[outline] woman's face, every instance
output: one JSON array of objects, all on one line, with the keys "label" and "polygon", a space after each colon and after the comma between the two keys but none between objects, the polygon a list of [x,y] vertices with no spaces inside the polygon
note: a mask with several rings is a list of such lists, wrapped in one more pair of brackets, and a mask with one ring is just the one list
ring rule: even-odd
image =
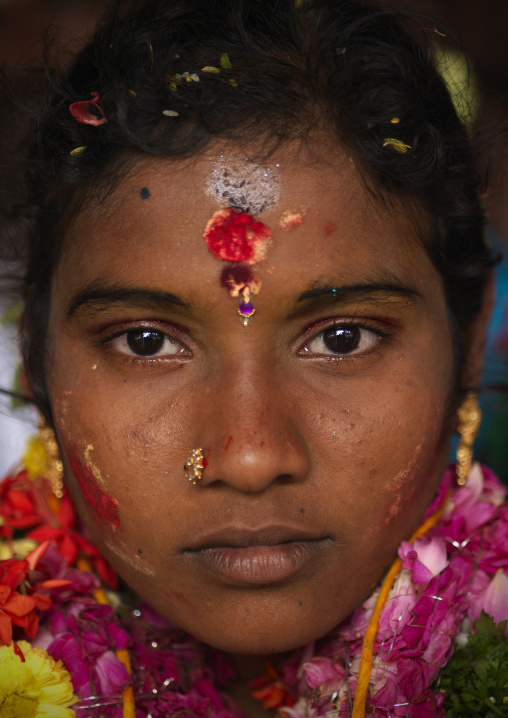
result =
[{"label": "woman's face", "polygon": [[[229,177],[228,160],[217,151],[186,165],[157,161],[134,169],[102,207],[83,211],[72,225],[53,281],[47,362],[49,392],[70,492],[97,545],[116,570],[145,601],[193,635],[219,648],[240,653],[270,653],[301,645],[326,633],[366,598],[394,558],[398,545],[418,527],[446,466],[450,388],[453,382],[452,342],[442,285],[404,209],[384,208],[365,191],[353,162],[343,154],[311,163],[305,153],[286,150],[268,162],[269,183],[241,155],[231,156],[235,184],[241,184],[243,162],[250,191],[261,200],[256,217],[272,234],[263,260],[251,265],[251,300],[257,312],[245,327],[236,311],[243,296],[233,297],[223,270],[239,268],[234,276],[250,274],[247,268],[222,262],[208,248],[203,235],[211,216],[225,205],[212,196],[216,177]],[[197,484],[188,481],[183,467],[192,449],[202,448],[207,464]],[[286,211],[301,216],[288,227]]]}]

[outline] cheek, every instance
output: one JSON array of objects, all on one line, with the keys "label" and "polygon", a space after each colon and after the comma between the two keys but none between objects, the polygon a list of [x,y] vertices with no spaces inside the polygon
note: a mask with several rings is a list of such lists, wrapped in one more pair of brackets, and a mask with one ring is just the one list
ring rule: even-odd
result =
[{"label": "cheek", "polygon": [[118,505],[118,501],[108,494],[101,480],[99,471],[95,468],[90,460],[87,460],[88,448],[85,450],[83,460],[80,456],[80,451],[75,447],[66,446],[64,451],[70,466],[73,475],[79,487],[84,498],[90,506],[96,518],[100,522],[104,522],[116,530],[120,524]]},{"label": "cheek", "polygon": [[[94,525],[120,530],[121,536],[129,545],[152,531],[164,504],[166,513],[180,488],[187,488],[183,466],[192,441],[188,438],[189,426],[193,424],[186,403],[174,401],[169,410],[167,401],[161,404],[160,391],[130,391],[126,397],[117,389],[117,395],[113,397],[112,392],[97,390],[83,394],[77,385],[71,396],[66,396],[65,411],[61,401],[54,400],[55,420],[70,479],[70,489],[74,493],[77,507],[82,507],[83,517],[90,516],[89,528],[95,532]],[[141,515],[146,518],[151,515],[153,520],[140,521]],[[116,533],[115,544],[119,541]]]},{"label": "cheek", "polygon": [[418,414],[414,419],[414,424],[419,426],[413,435],[415,437],[412,443],[408,445],[408,457],[401,469],[389,484],[388,489],[392,497],[392,502],[384,523],[388,525],[397,520],[398,515],[406,509],[409,498],[415,489],[415,483],[419,477],[427,477],[429,464],[434,464],[436,455],[447,454],[447,443],[444,439],[444,403],[443,399],[438,399],[431,409],[427,417]]},{"label": "cheek", "polygon": [[[338,511],[347,504],[346,517],[367,523],[379,531],[399,521],[405,513],[418,514],[447,463],[447,447],[443,393],[441,387],[407,386],[402,390],[400,381],[389,382],[388,388],[380,380],[361,392],[351,383],[348,388],[343,387],[340,396],[320,414],[313,414],[307,429],[307,436],[313,437],[311,450],[316,462],[316,472],[326,487],[329,497],[336,497]],[[321,395],[313,404],[324,406],[324,400]],[[399,391],[392,389],[399,384]]]}]

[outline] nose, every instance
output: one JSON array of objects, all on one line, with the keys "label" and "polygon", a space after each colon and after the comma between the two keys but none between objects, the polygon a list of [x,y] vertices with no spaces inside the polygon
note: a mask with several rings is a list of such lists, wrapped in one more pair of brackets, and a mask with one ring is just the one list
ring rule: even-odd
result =
[{"label": "nose", "polygon": [[242,492],[262,492],[274,482],[295,482],[304,480],[308,474],[310,465],[308,449],[296,423],[297,413],[288,392],[284,390],[284,385],[268,372],[245,366],[232,368],[209,387],[205,410],[201,420],[203,444],[208,463],[199,484],[207,486],[221,482]]}]

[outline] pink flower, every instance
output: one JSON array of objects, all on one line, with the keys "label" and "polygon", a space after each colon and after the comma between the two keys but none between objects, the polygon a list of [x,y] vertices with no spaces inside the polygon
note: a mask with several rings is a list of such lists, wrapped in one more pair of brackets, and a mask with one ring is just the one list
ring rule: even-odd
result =
[{"label": "pink flower", "polygon": [[388,716],[400,716],[416,718],[444,718],[444,714],[440,709],[445,696],[432,693],[427,687],[429,680],[429,671],[424,659],[399,657],[395,662],[379,665],[377,672],[381,677],[380,687],[368,702],[368,705],[375,706],[374,715],[378,718],[388,718]]},{"label": "pink flower", "polygon": [[336,692],[341,693],[346,686],[346,675],[345,670],[340,664],[334,663],[331,659],[322,657],[316,657],[302,665],[308,685],[312,690],[312,708],[316,710],[316,715],[321,715],[329,705],[332,695]]},{"label": "pink flower", "polygon": [[465,595],[468,589],[468,581],[471,576],[471,568],[464,564],[463,560],[459,558],[445,569],[442,573],[433,578],[427,586],[413,609],[413,621],[402,629],[402,637],[408,648],[416,652],[412,655],[421,655],[429,665],[431,678],[437,671],[449,658],[452,648],[452,637],[458,633],[463,616],[466,603]]},{"label": "pink flower", "polygon": [[334,663],[329,658],[316,657],[304,664],[303,668],[305,673],[308,685],[313,689],[320,687],[322,693],[327,693],[327,685],[329,681],[332,689],[331,693],[336,690],[337,684],[345,679],[345,671],[343,667]]},{"label": "pink flower", "polygon": [[507,490],[506,486],[501,484],[493,472],[485,466],[476,463],[474,464],[466,485],[476,497],[489,502],[498,507],[506,500]]},{"label": "pink flower", "polygon": [[493,519],[507,491],[487,468],[475,464],[468,478],[466,485],[455,491],[451,505],[453,510],[444,517],[442,524],[441,535],[446,536],[459,543],[469,538],[473,532]]},{"label": "pink flower", "polygon": [[380,617],[377,640],[381,642],[389,642],[393,634],[400,632],[403,626],[412,620],[412,610],[418,599],[412,579],[410,571],[403,569],[400,573],[395,582],[392,590],[392,594],[386,603],[381,613]]},{"label": "pink flower", "polygon": [[414,546],[407,542],[402,542],[398,552],[401,559],[403,568],[411,570],[413,581],[417,584],[427,583],[435,576],[442,572],[448,564],[447,551],[446,545],[443,539],[438,537],[415,540]]},{"label": "pink flower", "polygon": [[498,510],[499,518],[485,529],[482,538],[482,550],[480,556],[480,568],[490,573],[494,573],[500,568],[508,566],[508,506],[506,505]]},{"label": "pink flower", "polygon": [[[111,695],[126,687],[130,681],[126,669],[112,651],[121,650],[129,647],[130,639],[126,632],[120,627],[111,607],[94,604],[87,606],[78,604],[66,613],[59,611],[54,612],[47,624],[55,639],[48,647],[48,651],[55,660],[61,660],[70,674],[76,694],[83,699],[95,694],[92,689],[93,684],[98,695]],[[104,658],[105,653],[111,654]]]},{"label": "pink flower", "polygon": [[502,569],[499,569],[485,590],[483,591],[473,600],[470,612],[470,616],[473,621],[480,617],[482,609],[492,617],[496,624],[500,622],[508,619],[508,576],[505,575]]},{"label": "pink flower", "polygon": [[83,603],[96,601],[92,597],[93,591],[100,587],[99,578],[90,572],[81,571],[75,568],[70,568],[67,559],[58,552],[56,544],[51,542],[47,550],[33,574],[36,581],[42,583],[48,580],[69,580],[69,585],[56,588],[51,591],[52,604],[67,602],[71,597],[74,602],[79,602],[83,596]]},{"label": "pink flower", "polygon": [[121,691],[129,684],[130,680],[129,675],[126,668],[112,651],[105,651],[97,660],[95,664],[95,673],[99,686],[101,695],[113,695]]},{"label": "pink flower", "polygon": [[446,545],[442,538],[435,537],[430,539],[426,538],[419,540],[415,540],[414,544],[414,548],[417,554],[417,560],[430,572],[429,580],[444,570],[448,564]]}]

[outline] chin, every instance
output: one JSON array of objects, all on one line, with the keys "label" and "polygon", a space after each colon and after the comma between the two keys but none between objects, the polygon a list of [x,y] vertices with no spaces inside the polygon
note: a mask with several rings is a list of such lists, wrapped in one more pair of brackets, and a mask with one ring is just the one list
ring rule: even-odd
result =
[{"label": "chin", "polygon": [[299,607],[297,602],[298,611],[294,611],[294,606],[288,606],[285,611],[274,605],[274,611],[259,610],[255,613],[245,611],[244,615],[229,616],[227,612],[215,617],[210,616],[209,622],[179,621],[170,615],[169,618],[181,628],[199,640],[215,648],[232,654],[253,655],[263,655],[287,652],[305,645],[322,637],[331,631],[340,620],[329,619],[333,612],[329,612],[326,621],[317,620],[318,612],[308,612]]}]

